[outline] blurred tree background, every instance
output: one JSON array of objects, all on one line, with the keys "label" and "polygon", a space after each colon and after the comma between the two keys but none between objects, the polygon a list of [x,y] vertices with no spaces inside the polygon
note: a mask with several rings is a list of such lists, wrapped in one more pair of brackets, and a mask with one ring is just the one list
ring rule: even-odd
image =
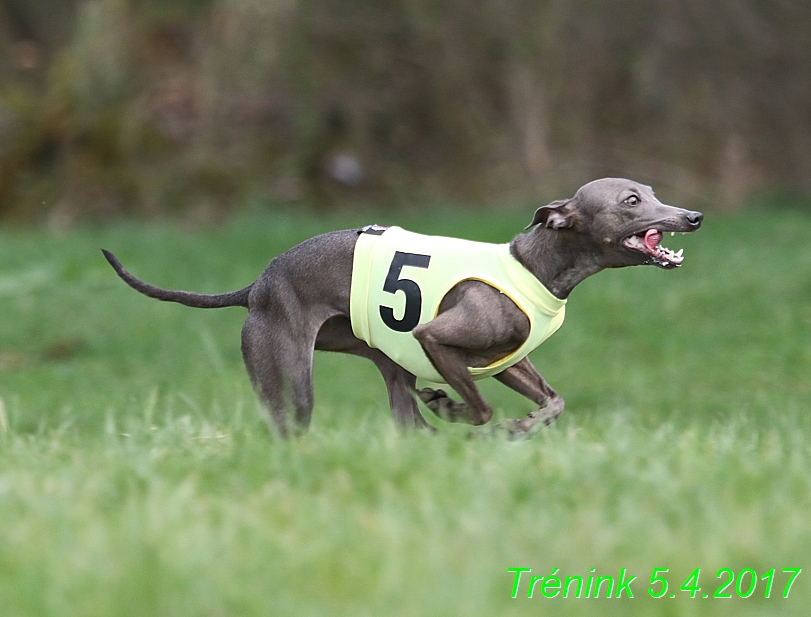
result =
[{"label": "blurred tree background", "polygon": [[811,3],[799,0],[319,0],[0,0],[0,218],[66,224],[85,218],[103,220],[122,215],[155,216],[176,212],[210,221],[258,196],[271,202],[312,203],[324,208],[347,202],[409,203],[440,199],[501,203],[568,191],[595,177],[620,174],[667,188],[668,196],[709,207],[734,208],[764,191],[811,195]]}]

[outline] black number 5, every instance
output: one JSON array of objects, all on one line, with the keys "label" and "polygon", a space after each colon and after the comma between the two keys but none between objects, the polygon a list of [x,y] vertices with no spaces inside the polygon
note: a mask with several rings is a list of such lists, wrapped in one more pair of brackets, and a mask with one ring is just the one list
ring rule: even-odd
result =
[{"label": "black number 5", "polygon": [[400,278],[401,271],[404,266],[410,266],[422,268],[428,268],[431,256],[397,251],[394,256],[384,283],[383,291],[393,294],[400,290],[405,293],[405,309],[402,319],[396,319],[392,308],[387,306],[379,305],[379,311],[384,324],[393,330],[400,332],[409,332],[418,324],[422,305],[422,297],[420,288],[415,281],[405,278]]}]

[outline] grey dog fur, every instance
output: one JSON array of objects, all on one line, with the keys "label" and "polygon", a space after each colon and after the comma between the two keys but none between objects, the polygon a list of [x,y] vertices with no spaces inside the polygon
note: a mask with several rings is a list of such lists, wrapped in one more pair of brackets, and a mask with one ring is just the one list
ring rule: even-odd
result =
[{"label": "grey dog fur", "polygon": [[[518,348],[529,334],[529,318],[505,295],[483,282],[469,280],[461,282],[443,298],[436,318],[414,328],[413,333],[440,374],[461,397],[461,402],[452,401],[444,391],[424,388],[416,392],[416,377],[353,334],[350,322],[350,288],[354,250],[358,229],[329,232],[304,241],[273,259],[255,283],[235,292],[213,295],[161,289],[132,277],[109,251],[102,251],[119,276],[130,286],[149,297],[198,308],[245,307],[249,312],[242,331],[242,355],[252,383],[281,436],[308,428],[313,408],[312,364],[315,350],[341,352],[369,358],[379,368],[386,385],[393,418],[400,427],[429,427],[420,412],[417,397],[434,413],[446,420],[482,426],[492,418],[492,409],[482,396],[466,367],[486,366]],[[621,241],[653,227],[662,232],[690,232],[699,228],[703,214],[661,204],[650,187],[625,179],[606,178],[583,185],[571,199],[556,201],[537,209],[526,233],[518,234],[510,244],[511,254],[557,297],[565,300],[576,285],[599,270],[654,263],[647,255],[626,248]],[[565,403],[525,358],[494,377],[540,406],[536,412],[501,425],[512,434],[528,432],[559,417]]]}]

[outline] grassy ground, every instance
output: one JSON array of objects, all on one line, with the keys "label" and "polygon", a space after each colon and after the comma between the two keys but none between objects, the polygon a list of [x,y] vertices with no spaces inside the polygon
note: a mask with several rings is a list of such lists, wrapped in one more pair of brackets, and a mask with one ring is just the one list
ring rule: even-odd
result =
[{"label": "grassy ground", "polygon": [[[698,235],[672,239],[673,248],[685,247],[686,265],[673,273],[645,267],[599,274],[573,292],[564,328],[532,355],[538,368],[568,401],[559,422],[531,440],[471,439],[451,429],[436,435],[398,435],[391,425],[382,381],[368,362],[324,354],[316,360],[316,406],[312,431],[300,440],[281,442],[269,437],[238,355],[242,310],[200,311],[150,301],[124,287],[97,250],[110,247],[135,274],[160,285],[214,292],[249,284],[271,257],[300,240],[327,229],[370,222],[397,222],[416,230],[504,242],[527,221],[528,212],[465,213],[439,210],[428,220],[416,217],[250,215],[203,233],[166,225],[132,224],[56,235],[28,229],[0,233],[0,616],[217,615],[518,615],[555,614],[804,615],[811,600],[811,571],[800,574],[784,600],[785,568],[811,567],[811,418],[811,217],[795,212],[710,217]],[[532,599],[526,597],[530,575],[546,576],[557,567],[559,576],[635,576],[632,599],[543,598],[539,583]],[[483,384],[500,417],[524,416],[533,407],[495,382]],[[770,599],[762,579],[749,599],[737,599],[738,575],[749,567],[760,577],[777,568]],[[656,601],[647,592],[653,568],[668,568],[669,591]],[[715,575],[721,567],[735,571],[730,599],[703,598],[723,585]],[[702,568],[696,598],[678,588],[696,568]],[[514,567],[532,567],[511,599]]]}]

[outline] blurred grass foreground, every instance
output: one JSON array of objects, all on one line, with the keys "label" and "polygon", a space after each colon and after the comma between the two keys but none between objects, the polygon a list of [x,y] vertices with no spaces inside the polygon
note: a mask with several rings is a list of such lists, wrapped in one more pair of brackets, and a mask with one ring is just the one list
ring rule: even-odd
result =
[{"label": "blurred grass foreground", "polygon": [[[529,441],[466,437],[467,427],[443,424],[439,433],[399,435],[394,429],[382,380],[370,361],[336,354],[316,354],[314,423],[306,437],[286,442],[271,438],[240,358],[239,333],[245,310],[198,311],[148,299],[126,287],[106,264],[97,247],[113,248],[132,272],[159,285],[216,292],[248,285],[273,255],[318,232],[364,223],[365,215],[239,214],[218,226],[190,232],[186,226],[128,222],[56,233],[39,229],[0,230],[0,612],[1,617],[288,616],[479,617],[541,615],[807,616],[811,597],[811,414],[811,254],[811,226],[806,212],[786,211],[766,216],[759,211],[712,217],[698,234],[671,239],[685,249],[686,264],[675,272],[645,267],[603,272],[580,285],[570,299],[566,324],[531,357],[540,371],[567,400],[567,409],[557,422]],[[491,210],[462,218],[435,212],[398,214],[397,222],[417,231],[503,242],[526,223],[524,213]],[[544,598],[540,584],[530,600],[526,574],[514,600],[512,567],[532,568],[532,575],[617,575],[626,568],[634,598]],[[533,404],[491,379],[479,382],[499,419],[527,414]],[[668,568],[669,594],[655,601],[648,592],[653,568]],[[737,575],[728,599],[702,598],[723,587],[722,567]],[[702,568],[697,597],[679,589],[696,568]],[[751,576],[737,593],[738,574],[749,568],[757,574],[756,589],[745,599]],[[786,568],[804,568],[785,599]],[[762,576],[777,569],[770,598]]]},{"label": "blurred grass foreground", "polygon": [[667,2],[640,0],[550,0],[529,3],[516,0],[57,0],[1,0],[0,5],[0,217],[66,224],[84,216],[104,220],[123,214],[154,216],[181,210],[208,221],[256,196],[327,206],[345,201],[398,203],[427,198],[472,200],[513,199],[571,189],[597,176],[620,175],[645,181],[697,206],[735,207],[757,192],[776,189],[808,194],[811,183],[811,4],[797,0],[735,0]]}]

